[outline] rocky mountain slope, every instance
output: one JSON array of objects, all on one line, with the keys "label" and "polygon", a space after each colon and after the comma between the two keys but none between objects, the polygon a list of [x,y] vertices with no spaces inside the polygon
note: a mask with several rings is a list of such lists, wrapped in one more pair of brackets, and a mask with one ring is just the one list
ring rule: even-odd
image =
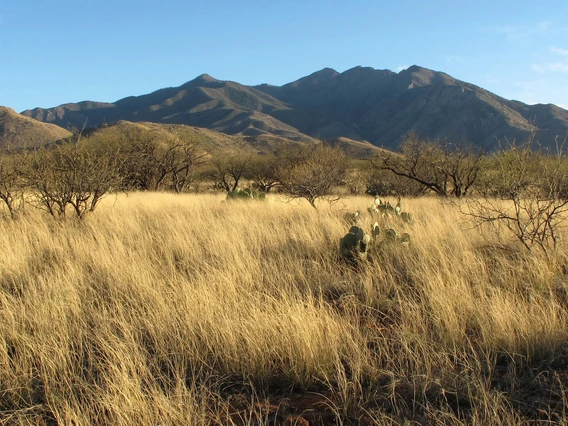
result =
[{"label": "rocky mountain slope", "polygon": [[568,111],[553,105],[527,105],[520,102],[507,100],[479,87],[456,79],[444,73],[413,66],[399,73],[371,68],[357,67],[341,73],[327,68],[283,86],[260,85],[252,87],[229,81],[219,81],[205,74],[179,87],[167,88],[145,95],[125,98],[113,103],[81,102],[48,109],[35,108],[21,113],[37,120],[65,127],[83,128],[124,120],[188,125],[208,128],[233,135],[254,136],[270,135],[299,141],[314,138],[328,140],[345,138],[393,149],[408,132],[413,131],[423,137],[448,139],[457,142],[466,142],[488,149],[494,149],[500,141],[509,140],[525,141],[534,125],[537,129],[537,139],[543,146],[554,146],[556,136],[564,138],[568,131]]}]

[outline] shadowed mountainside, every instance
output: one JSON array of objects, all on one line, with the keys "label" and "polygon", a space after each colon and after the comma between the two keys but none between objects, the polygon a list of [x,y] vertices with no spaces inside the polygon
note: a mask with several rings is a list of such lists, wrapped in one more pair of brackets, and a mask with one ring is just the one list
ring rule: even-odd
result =
[{"label": "shadowed mountainside", "polygon": [[219,81],[205,74],[179,87],[167,88],[145,95],[125,98],[113,103],[84,102],[47,109],[36,108],[21,113],[41,121],[78,128],[96,126],[121,120],[179,124],[202,127],[234,135],[252,136],[271,135],[299,141],[316,138],[324,140],[346,138],[357,141],[368,141],[377,146],[393,149],[406,133],[413,131],[422,137],[446,139],[457,142],[465,141],[487,149],[495,148],[500,141],[510,140],[524,141],[529,135],[533,125],[538,129],[537,138],[543,146],[554,146],[557,135],[563,139],[568,131],[568,111],[550,104],[527,105],[517,101],[509,101],[479,87],[456,79],[444,73],[413,66],[399,73],[371,68],[357,67],[341,73],[327,68],[283,86],[262,85],[251,87],[228,81]]},{"label": "shadowed mountainside", "polygon": [[22,113],[38,120],[76,128],[93,127],[122,120],[137,122],[143,121],[170,124],[182,124],[206,128],[234,135],[256,136],[263,134],[271,134],[295,140],[303,140],[309,138],[296,129],[270,116],[275,110],[289,108],[285,104],[258,90],[232,82],[220,82],[206,75],[202,75],[196,79],[176,88],[162,89],[147,95],[125,98],[112,104],[106,103],[83,102],[75,104],[67,104],[51,109],[36,109]]},{"label": "shadowed mountainside", "polygon": [[8,147],[17,148],[38,146],[71,136],[70,132],[54,124],[44,123],[19,114],[10,108],[0,106],[0,147]]}]

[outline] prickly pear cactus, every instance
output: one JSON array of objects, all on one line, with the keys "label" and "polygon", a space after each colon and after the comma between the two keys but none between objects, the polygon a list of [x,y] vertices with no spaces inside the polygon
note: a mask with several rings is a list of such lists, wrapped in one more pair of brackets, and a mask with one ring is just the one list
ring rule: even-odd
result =
[{"label": "prickly pear cactus", "polygon": [[344,217],[345,220],[348,224],[353,225],[357,224],[359,222],[360,218],[360,212],[358,209],[356,212],[350,213],[346,213]]},{"label": "prickly pear cactus", "polygon": [[265,193],[250,189],[251,188],[245,188],[244,190],[236,189],[227,193],[227,199],[236,200],[234,199],[247,200],[251,199],[256,200],[261,200],[261,201],[265,199]]},{"label": "prickly pear cactus", "polygon": [[353,234],[356,236],[357,240],[361,240],[364,237],[365,233],[360,227],[356,226],[352,226],[349,230],[349,233]]},{"label": "prickly pear cactus", "polygon": [[374,222],[371,228],[371,234],[375,242],[381,231],[378,222]]},{"label": "prickly pear cactus", "polygon": [[400,218],[405,222],[409,224],[412,224],[414,221],[413,217],[410,213],[406,212],[401,212],[400,214]]},{"label": "prickly pear cactus", "polygon": [[397,243],[407,247],[411,242],[411,238],[410,234],[406,233],[399,235],[397,233],[394,229],[389,228],[384,230],[384,237],[380,245],[381,247],[385,248]]},{"label": "prickly pear cactus", "polygon": [[340,253],[343,258],[350,262],[355,262],[367,259],[371,238],[371,237],[360,228],[356,226],[350,227],[349,233],[344,236],[340,241]]},{"label": "prickly pear cactus", "polygon": [[391,228],[389,228],[384,231],[384,240],[387,242],[395,242],[397,239],[397,234],[395,230]]},{"label": "prickly pear cactus", "polygon": [[393,216],[397,217],[405,223],[412,224],[414,220],[412,215],[408,212],[403,211],[403,209],[401,197],[397,197],[397,202],[394,208],[388,200],[384,201],[377,196],[376,195],[374,202],[367,210],[373,218],[377,217],[381,217],[387,220]]},{"label": "prickly pear cactus", "polygon": [[371,207],[367,208],[367,210],[372,217],[376,217],[374,216],[378,215],[379,211],[376,205],[373,204]]}]

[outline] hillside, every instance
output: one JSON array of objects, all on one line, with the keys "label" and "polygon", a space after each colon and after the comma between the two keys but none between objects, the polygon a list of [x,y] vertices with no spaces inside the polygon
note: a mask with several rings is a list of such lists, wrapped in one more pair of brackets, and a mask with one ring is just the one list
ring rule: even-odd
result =
[{"label": "hillside", "polygon": [[34,119],[21,115],[9,108],[0,106],[0,147],[10,147],[14,148],[39,146],[43,144],[65,138],[71,135],[70,132],[56,125],[47,123],[43,123]]},{"label": "hillside", "polygon": [[[270,134],[265,134],[252,136],[236,135],[230,135],[217,131],[199,127],[175,124],[164,124],[149,122],[132,122],[121,120],[115,123],[85,130],[82,136],[89,137],[94,136],[108,139],[125,137],[126,135],[141,131],[153,134],[160,138],[166,139],[176,136],[199,141],[205,151],[210,153],[217,152],[232,153],[238,150],[252,153],[277,153],[284,145],[292,143],[317,143],[315,139],[307,138],[301,142]],[[345,138],[339,138],[329,142],[335,146],[339,146],[350,156],[354,158],[366,158],[377,152],[378,148],[367,142],[360,142]]]},{"label": "hillside", "polygon": [[448,139],[459,142],[465,141],[487,149],[495,148],[500,140],[523,140],[528,137],[532,125],[536,126],[538,141],[545,146],[554,146],[556,135],[564,136],[568,130],[568,111],[552,105],[527,105],[520,102],[507,100],[479,87],[456,79],[446,74],[417,66],[413,66],[399,73],[371,68],[357,67],[341,73],[327,68],[283,86],[260,85],[252,87],[229,81],[221,81],[205,74],[181,86],[162,89],[146,95],[125,98],[113,103],[84,102],[47,109],[36,108],[21,113],[38,120],[68,127],[96,126],[121,120],[179,124],[202,127],[234,135],[253,137],[271,135],[297,141],[346,138],[394,149],[407,132],[414,131],[423,137]]}]

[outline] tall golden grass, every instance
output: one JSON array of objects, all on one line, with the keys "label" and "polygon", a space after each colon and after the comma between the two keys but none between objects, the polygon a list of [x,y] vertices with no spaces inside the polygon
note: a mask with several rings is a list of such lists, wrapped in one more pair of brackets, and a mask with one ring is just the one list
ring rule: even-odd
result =
[{"label": "tall golden grass", "polygon": [[[374,249],[370,261],[356,268],[339,260],[338,241],[349,229],[343,218],[345,211],[366,210],[373,199],[358,196],[314,211],[307,203],[286,203],[274,196],[263,202],[224,202],[222,196],[139,193],[107,198],[97,211],[85,220],[56,221],[35,211],[0,224],[0,423],[8,425],[121,425],[300,424],[298,415],[314,424],[429,424],[476,425],[567,424],[568,348],[568,294],[565,251],[561,249],[552,260],[524,251],[502,234],[470,230],[456,207],[430,199],[404,200],[406,210],[413,214],[416,222],[410,226],[393,218],[380,220],[382,224],[413,235],[410,246],[392,245]],[[360,226],[369,230],[373,219],[365,213]],[[315,394],[318,402],[306,408],[306,401]]]}]

